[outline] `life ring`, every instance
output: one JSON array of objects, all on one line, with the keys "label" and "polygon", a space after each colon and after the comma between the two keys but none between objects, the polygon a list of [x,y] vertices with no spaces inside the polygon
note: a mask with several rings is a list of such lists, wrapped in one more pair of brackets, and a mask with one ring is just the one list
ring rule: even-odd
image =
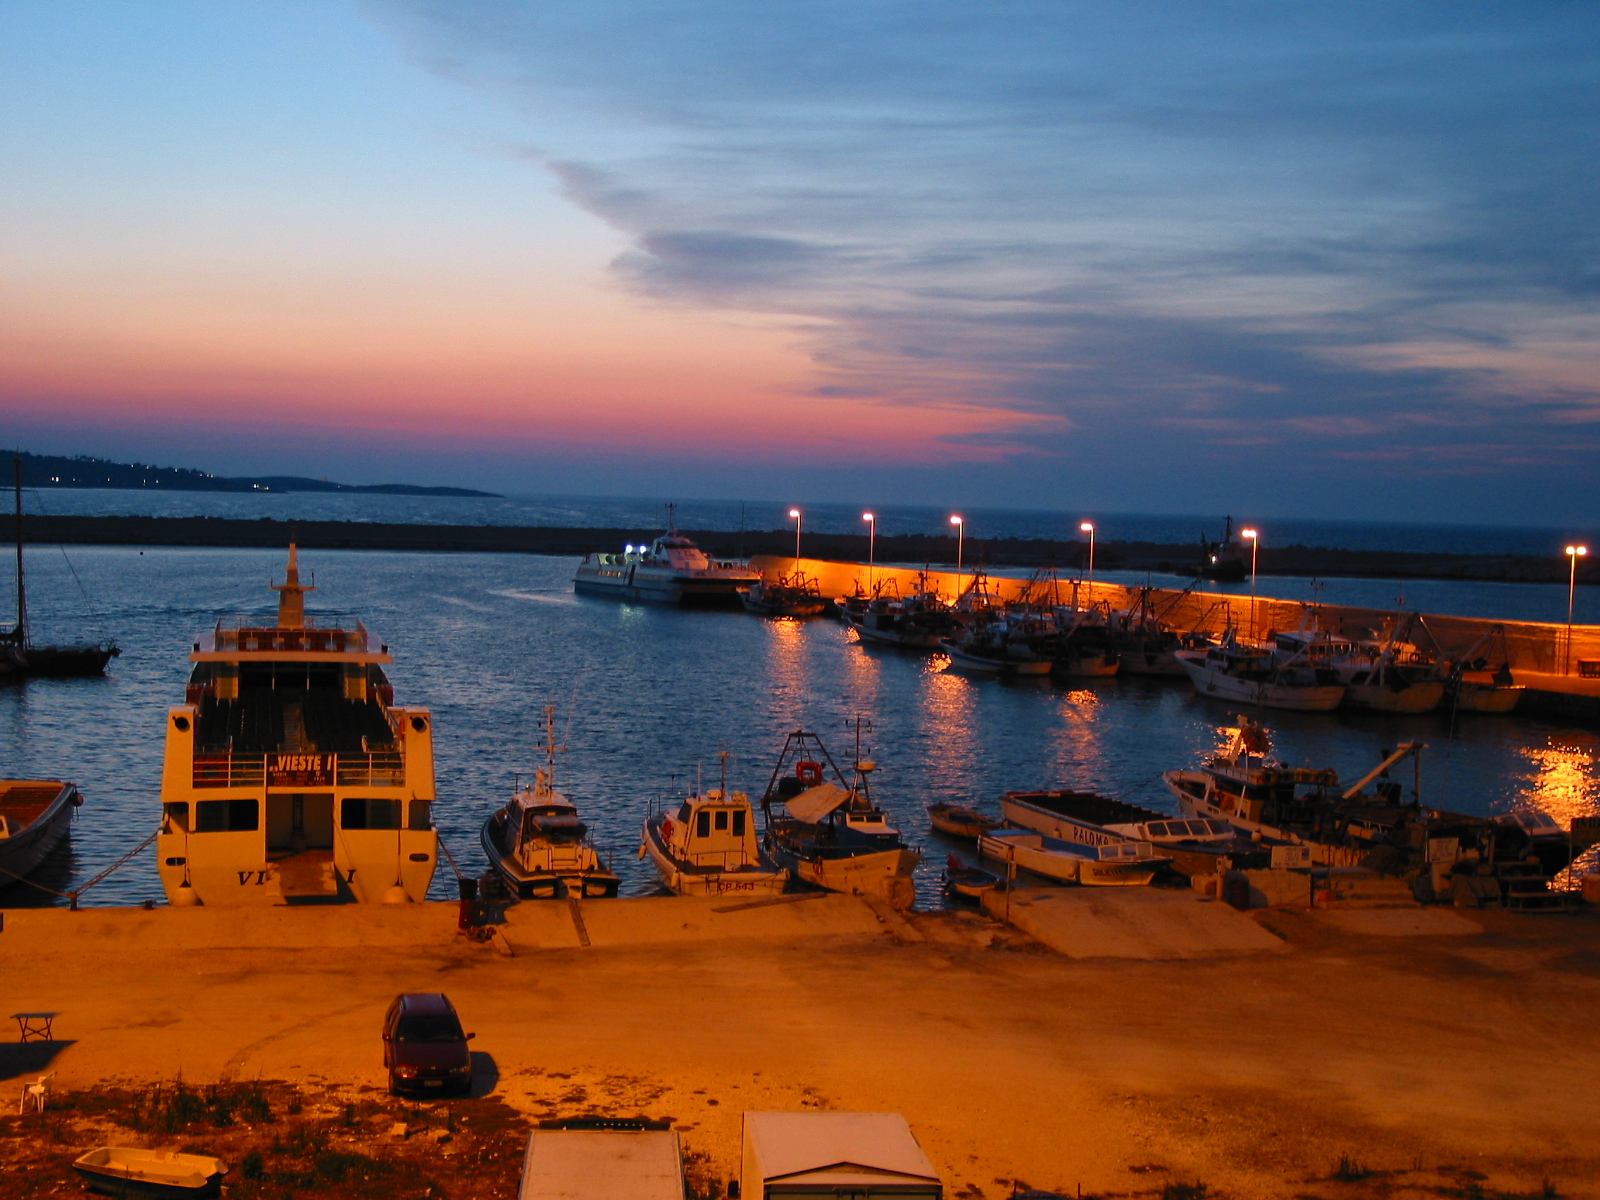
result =
[{"label": "life ring", "polygon": [[661,837],[664,842],[670,840],[673,830],[673,823],[671,818],[664,818],[661,825]]},{"label": "life ring", "polygon": [[822,764],[814,761],[799,761],[796,765],[796,777],[803,783],[813,786],[822,783]]}]

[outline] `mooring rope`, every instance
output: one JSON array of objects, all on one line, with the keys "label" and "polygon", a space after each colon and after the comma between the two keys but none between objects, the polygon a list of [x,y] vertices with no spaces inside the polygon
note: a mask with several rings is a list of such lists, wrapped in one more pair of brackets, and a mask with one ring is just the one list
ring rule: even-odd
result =
[{"label": "mooring rope", "polygon": [[459,868],[442,835],[437,835],[440,848],[444,851],[447,859],[450,864],[458,882],[465,878]]},{"label": "mooring rope", "polygon": [[1,867],[0,872],[40,890],[69,901],[72,909],[77,909],[78,900],[82,893],[97,885],[130,861],[155,841],[160,834],[159,827],[131,850],[78,888],[70,892],[61,892]]}]

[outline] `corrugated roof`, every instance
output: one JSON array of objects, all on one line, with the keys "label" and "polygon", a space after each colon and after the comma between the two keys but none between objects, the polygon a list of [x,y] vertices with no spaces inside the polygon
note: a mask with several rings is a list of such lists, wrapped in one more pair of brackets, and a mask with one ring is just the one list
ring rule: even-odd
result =
[{"label": "corrugated roof", "polygon": [[664,1131],[627,1132],[611,1131],[537,1130],[530,1135],[518,1200],[683,1200],[681,1156],[676,1133]]},{"label": "corrugated roof", "polygon": [[753,1145],[765,1179],[772,1180],[839,1167],[850,1166],[937,1182],[937,1173],[916,1140],[902,1114],[896,1113],[802,1112],[746,1112],[745,1136]]}]

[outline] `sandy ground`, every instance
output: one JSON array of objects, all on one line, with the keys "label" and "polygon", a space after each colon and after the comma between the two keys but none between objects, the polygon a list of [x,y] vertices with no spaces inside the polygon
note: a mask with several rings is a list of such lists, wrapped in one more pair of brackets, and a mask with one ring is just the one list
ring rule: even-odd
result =
[{"label": "sandy ground", "polygon": [[0,937],[0,1011],[56,1010],[54,1046],[0,1045],[0,1100],[13,1105],[23,1077],[55,1069],[58,1088],[260,1079],[349,1090],[383,1085],[377,1023],[396,992],[446,990],[477,1037],[479,1088],[532,1118],[600,1112],[670,1118],[712,1178],[735,1178],[742,1111],[806,1106],[904,1112],[955,1197],[1005,1197],[1021,1185],[1075,1195],[1159,1195],[1172,1184],[1204,1182],[1211,1196],[1600,1195],[1600,1106],[1593,1098],[1600,1045],[1600,918],[1472,913],[1481,933],[1372,934],[1315,914],[1272,911],[1257,918],[1286,944],[1284,951],[1173,961],[1069,960],[976,913],[912,915],[912,939],[851,897],[717,912],[728,903],[674,899],[591,902],[584,907],[585,947],[563,903],[519,905],[503,932],[514,956],[454,934],[454,907],[221,910],[8,910]]}]

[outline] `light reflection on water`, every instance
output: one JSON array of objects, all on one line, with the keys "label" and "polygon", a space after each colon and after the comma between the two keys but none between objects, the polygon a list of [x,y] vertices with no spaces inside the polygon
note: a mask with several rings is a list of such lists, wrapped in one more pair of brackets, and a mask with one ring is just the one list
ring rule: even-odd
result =
[{"label": "light reflection on water", "polygon": [[[682,612],[571,596],[572,560],[531,556],[315,551],[302,555],[302,567],[317,571],[320,607],[358,613],[392,647],[397,701],[434,709],[440,830],[465,869],[480,870],[477,827],[535,761],[542,708],[555,702],[572,749],[559,763],[560,778],[635,894],[653,888],[653,876],[634,856],[640,823],[651,799],[691,781],[700,763],[710,779],[720,750],[731,751],[730,785],[759,796],[785,733],[802,724],[819,732],[841,763],[854,754],[850,718],[867,717],[876,797],[926,853],[918,876],[921,903],[936,903],[945,852],[964,848],[929,832],[923,805],[942,798],[988,806],[1005,790],[1067,787],[1104,792],[1170,812],[1159,772],[1192,763],[1214,748],[1233,711],[1194,696],[1185,682],[1133,678],[1060,685],[1044,680],[1001,681],[945,671],[938,658],[855,644],[853,635],[827,620],[764,620],[741,613]],[[0,773],[73,778],[88,797],[58,883],[82,882],[144,838],[157,820],[164,710],[182,700],[190,641],[224,612],[272,610],[266,582],[283,567],[280,552],[80,548],[72,556],[88,596],[45,584],[39,598],[55,628],[102,628],[125,648],[104,681],[42,681],[0,689]],[[1546,721],[1462,715],[1453,743],[1440,717],[1280,713],[1267,718],[1280,756],[1359,776],[1400,740],[1425,740],[1424,800],[1439,803],[1449,761],[1447,805],[1487,814],[1533,803],[1564,821],[1600,808],[1594,735]],[[148,852],[85,897],[85,903],[130,903],[162,895]],[[450,874],[441,872],[433,896],[451,896]]]}]

